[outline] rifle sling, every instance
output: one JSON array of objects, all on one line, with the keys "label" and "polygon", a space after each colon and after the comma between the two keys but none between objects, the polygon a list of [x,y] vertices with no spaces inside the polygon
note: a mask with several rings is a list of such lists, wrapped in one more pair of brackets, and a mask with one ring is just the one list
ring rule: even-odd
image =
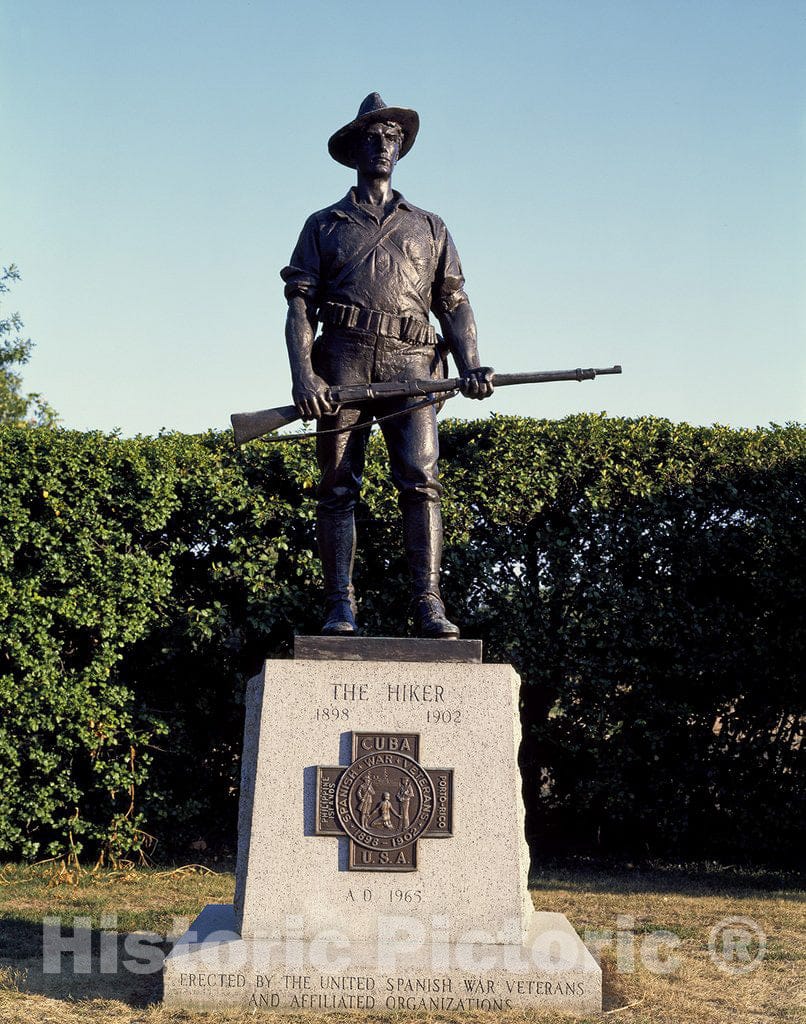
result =
[{"label": "rifle sling", "polygon": [[337,289],[359,264],[376,249],[394,227],[397,219],[397,209],[388,216],[384,224],[358,250],[338,271],[335,277],[328,281],[328,288],[332,290]]},{"label": "rifle sling", "polygon": [[[410,258],[396,241],[389,235],[397,223],[398,215],[398,210],[394,210],[379,228],[337,272],[335,277],[328,282],[328,289],[335,290],[339,288],[356,267],[377,248],[382,245],[386,247],[388,253],[390,247],[394,249],[398,257],[397,265],[400,270],[404,274],[415,289],[420,287],[420,275]],[[344,216],[353,223],[362,226],[360,221],[349,215]]]}]

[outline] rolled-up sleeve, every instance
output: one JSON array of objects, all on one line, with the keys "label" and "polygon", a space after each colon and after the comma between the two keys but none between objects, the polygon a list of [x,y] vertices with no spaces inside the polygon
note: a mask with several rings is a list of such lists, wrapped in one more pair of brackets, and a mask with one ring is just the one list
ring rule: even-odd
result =
[{"label": "rolled-up sleeve", "polygon": [[302,296],[308,304],[317,305],[320,279],[320,254],[318,218],[314,214],[305,223],[291,257],[290,264],[280,271],[280,275],[285,283],[285,296],[288,301],[296,296]]},{"label": "rolled-up sleeve", "polygon": [[468,301],[468,297],[464,290],[465,282],[460,260],[453,239],[444,224],[440,224],[436,238],[438,249],[437,271],[434,280],[431,309],[438,318],[441,313],[451,313],[462,303]]}]

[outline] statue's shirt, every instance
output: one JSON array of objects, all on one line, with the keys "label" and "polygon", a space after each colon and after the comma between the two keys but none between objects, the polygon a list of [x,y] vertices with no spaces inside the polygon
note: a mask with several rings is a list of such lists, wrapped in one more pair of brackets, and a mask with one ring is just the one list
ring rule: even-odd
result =
[{"label": "statue's shirt", "polygon": [[386,211],[358,204],[354,188],[339,202],[314,214],[306,221],[288,266],[281,271],[287,299],[300,294],[312,306],[319,308],[330,301],[427,321],[431,310],[438,317],[466,301],[462,269],[454,243],[442,220],[435,215],[411,205],[396,191]]}]

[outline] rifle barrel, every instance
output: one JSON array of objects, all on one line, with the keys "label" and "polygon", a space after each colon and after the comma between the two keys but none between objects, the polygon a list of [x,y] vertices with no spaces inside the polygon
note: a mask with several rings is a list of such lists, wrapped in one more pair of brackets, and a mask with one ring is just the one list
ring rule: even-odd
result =
[{"label": "rifle barrel", "polygon": [[[492,379],[494,387],[546,382],[593,380],[599,375],[622,374],[621,364],[605,368],[578,368],[567,370],[512,373],[494,373]],[[459,390],[462,378],[450,378],[434,381],[417,381],[417,392],[438,393]]]},{"label": "rifle barrel", "polygon": [[577,381],[590,380],[600,375],[615,374],[622,374],[622,369],[619,364],[608,368],[590,368],[586,369],[578,368],[572,370],[558,371],[547,371],[516,373],[496,373],[493,379],[494,387],[531,383],[562,381]]}]

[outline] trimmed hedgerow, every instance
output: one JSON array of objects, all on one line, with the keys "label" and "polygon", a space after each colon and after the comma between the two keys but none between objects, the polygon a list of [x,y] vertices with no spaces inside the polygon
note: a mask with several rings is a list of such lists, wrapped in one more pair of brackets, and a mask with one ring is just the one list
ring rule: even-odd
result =
[{"label": "trimmed hedgerow", "polygon": [[[785,862],[803,844],[804,800],[800,781],[806,591],[806,429],[796,426],[741,430],[577,415],[557,422],[505,417],[442,425],[446,600],[468,635],[484,639],[487,659],[511,661],[521,674],[524,739],[521,755],[530,836],[545,851]],[[266,656],[287,657],[293,634],[319,628],[321,577],[315,554],[312,444],[252,445],[238,452],[227,434],[132,439],[57,430],[0,429],[0,853],[29,856],[101,853],[115,859],[158,840],[164,852],[234,843],[245,681]],[[372,439],[359,515],[360,559],[356,574],[363,625],[371,633],[403,633],[407,590],[396,505],[380,438]]]}]

